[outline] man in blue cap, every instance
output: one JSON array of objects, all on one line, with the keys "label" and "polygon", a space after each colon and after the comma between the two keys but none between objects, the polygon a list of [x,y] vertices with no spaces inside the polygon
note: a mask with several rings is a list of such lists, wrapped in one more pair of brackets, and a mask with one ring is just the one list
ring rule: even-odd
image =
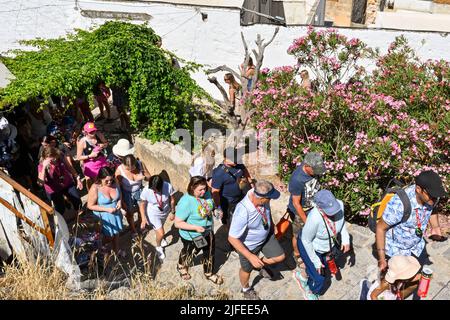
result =
[{"label": "man in blue cap", "polygon": [[[239,273],[239,277],[242,288],[242,292],[245,299],[254,300],[260,300],[257,294],[249,284],[250,273],[254,269],[260,270],[262,276],[271,278],[271,271],[265,267],[271,265],[281,262],[285,259],[284,251],[274,236],[274,226],[271,214],[270,204],[270,200],[279,198],[280,194],[269,181],[259,181],[255,183],[255,187],[249,191],[242,201],[236,206],[230,228],[228,240],[239,254],[241,267]],[[265,255],[261,258],[257,255],[261,252]]]},{"label": "man in blue cap", "polygon": [[[301,258],[306,266],[305,270],[306,274],[302,270],[294,272],[294,277],[302,288],[305,300],[317,300],[319,295],[323,294],[325,279],[325,269],[330,267],[328,261],[334,258],[332,252],[337,249],[345,253],[350,250],[350,237],[345,225],[344,214],[344,206],[342,200],[337,200],[329,190],[320,190],[314,197],[314,207],[309,213],[306,222],[297,239],[297,245]],[[338,235],[341,234],[342,243],[338,243]]]}]

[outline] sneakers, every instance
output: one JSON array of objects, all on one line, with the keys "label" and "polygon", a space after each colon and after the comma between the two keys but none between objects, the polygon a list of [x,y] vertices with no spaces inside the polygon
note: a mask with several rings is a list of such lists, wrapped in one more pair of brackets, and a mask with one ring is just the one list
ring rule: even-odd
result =
[{"label": "sneakers", "polygon": [[371,285],[371,282],[367,279],[362,279],[359,284],[360,286],[360,293],[359,300],[367,300],[367,296]]},{"label": "sneakers", "polygon": [[157,255],[160,260],[164,260],[165,259],[165,255],[164,250],[162,247],[157,247],[155,248],[156,252]]},{"label": "sneakers", "polygon": [[161,247],[163,247],[163,248],[168,246],[168,244],[166,240],[164,239],[162,239],[161,243]]},{"label": "sneakers", "polygon": [[256,291],[252,288],[247,291],[244,292],[241,288],[241,291],[243,294],[244,299],[249,300],[261,300],[256,292]]},{"label": "sneakers", "polygon": [[305,300],[318,300],[318,295],[312,293],[307,283],[308,281],[308,279],[302,276],[300,271],[295,271],[294,273],[293,271],[293,276],[299,285],[301,289]]}]

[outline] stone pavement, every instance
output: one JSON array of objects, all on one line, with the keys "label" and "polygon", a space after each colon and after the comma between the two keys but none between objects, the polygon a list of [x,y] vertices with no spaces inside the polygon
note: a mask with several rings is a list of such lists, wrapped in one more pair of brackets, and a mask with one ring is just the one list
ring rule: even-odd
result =
[{"label": "stone pavement", "polygon": [[[372,280],[376,279],[377,271],[377,262],[372,253],[372,245],[374,241],[374,236],[369,229],[355,225],[347,225],[350,235],[351,233],[354,254],[346,257],[337,263],[343,267],[341,270],[342,278],[339,282],[333,278],[330,287],[320,299],[327,300],[359,300],[359,283],[361,279],[366,278]],[[238,279],[239,261],[237,253],[228,253],[226,242],[226,233],[220,222],[215,221],[216,241],[216,263],[219,267],[219,272],[225,279],[223,286],[217,286],[203,278],[202,266],[199,260],[190,270],[191,280],[187,281],[195,288],[196,292],[214,294],[219,288],[228,293],[231,299],[241,299],[239,277]],[[256,271],[252,272],[250,281],[262,299],[273,300],[285,299],[290,300],[303,299],[302,291],[292,276],[292,272],[288,266],[293,264],[293,260],[289,259],[276,267],[273,271],[279,271],[280,275],[273,281],[260,277]],[[434,242],[427,244],[427,249],[430,256],[431,268],[434,272],[427,299],[450,300],[450,271],[449,267],[450,259],[450,246],[448,241],[441,243]],[[178,285],[184,281],[178,275],[176,268],[179,253],[182,247],[181,241],[177,237],[169,236],[167,241],[171,244],[166,249],[166,258],[156,274],[156,281]],[[155,242],[154,232],[149,232],[144,241],[154,246]],[[290,239],[283,239],[282,244],[286,251],[290,253]],[[172,223],[168,221],[165,226],[165,231],[169,230]],[[158,259],[154,258],[153,263]]]}]

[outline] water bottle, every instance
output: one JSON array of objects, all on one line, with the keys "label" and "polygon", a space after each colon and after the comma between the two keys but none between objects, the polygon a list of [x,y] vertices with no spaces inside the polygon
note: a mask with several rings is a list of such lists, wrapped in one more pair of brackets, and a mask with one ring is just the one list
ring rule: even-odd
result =
[{"label": "water bottle", "polygon": [[332,256],[328,255],[326,259],[328,267],[332,275],[336,275],[338,271],[337,264],[336,266],[335,260]]},{"label": "water bottle", "polygon": [[417,294],[422,298],[425,298],[427,295],[430,283],[432,276],[433,271],[429,268],[428,267],[424,267],[421,274],[421,277],[419,285]]}]

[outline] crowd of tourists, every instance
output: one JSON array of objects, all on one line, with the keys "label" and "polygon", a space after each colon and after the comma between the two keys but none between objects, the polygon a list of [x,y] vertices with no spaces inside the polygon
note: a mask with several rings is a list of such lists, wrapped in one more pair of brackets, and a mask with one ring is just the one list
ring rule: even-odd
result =
[{"label": "crowd of tourists", "polygon": [[[81,96],[73,103],[78,108],[64,108],[65,100],[55,98],[50,107],[40,108],[38,101],[26,104],[14,117],[14,124],[4,117],[0,118],[0,135],[1,165],[15,179],[31,190],[41,189],[45,198],[63,216],[70,205],[79,214],[91,211],[101,222],[102,248],[108,252],[112,251],[120,258],[126,258],[128,249],[120,246],[120,237],[124,230],[123,218],[126,218],[133,239],[140,237],[149,228],[154,230],[156,238],[156,255],[163,262],[166,256],[165,249],[168,245],[165,228],[167,217],[178,230],[182,244],[176,268],[182,280],[189,280],[193,259],[201,250],[204,277],[218,286],[227,280],[218,273],[215,263],[215,224],[221,223],[227,232],[229,247],[239,255],[240,267],[238,274],[244,299],[259,299],[258,294],[249,283],[251,272],[256,270],[265,278],[274,278],[274,266],[288,259],[294,259],[293,276],[307,300],[317,300],[326,290],[326,281],[340,272],[335,260],[352,250],[349,236],[344,218],[346,205],[329,190],[322,188],[319,178],[326,173],[323,156],[315,152],[307,153],[301,163],[292,173],[288,188],[290,195],[285,214],[291,232],[279,227],[279,222],[273,220],[270,203],[280,197],[278,187],[267,181],[254,179],[240,158],[238,149],[229,146],[223,150],[223,163],[215,164],[216,148],[207,143],[198,154],[193,157],[189,183],[183,196],[176,203],[174,187],[136,157],[132,142],[121,138],[113,147],[98,127],[99,121],[112,121],[109,97],[115,94],[101,82],[93,94],[102,113],[96,121],[90,110],[86,109],[86,96]],[[412,294],[417,295],[422,268],[426,265],[424,233],[429,223],[433,241],[446,241],[441,233],[435,208],[440,198],[447,196],[440,177],[434,171],[424,171],[414,178],[416,182],[393,196],[387,204],[376,226],[376,249],[381,278],[373,283],[363,278],[361,299],[404,299]],[[280,246],[280,237],[291,233],[289,250]],[[240,70],[250,81],[254,71],[251,60],[248,68]],[[126,102],[126,97],[118,96],[119,88],[116,93],[119,114]],[[236,95],[232,76],[226,75],[225,79],[230,83],[230,94]],[[86,205],[82,203],[80,193],[84,188],[88,195]],[[305,87],[309,85],[308,74],[302,73]],[[127,121],[126,114],[122,114],[123,121]]]}]

